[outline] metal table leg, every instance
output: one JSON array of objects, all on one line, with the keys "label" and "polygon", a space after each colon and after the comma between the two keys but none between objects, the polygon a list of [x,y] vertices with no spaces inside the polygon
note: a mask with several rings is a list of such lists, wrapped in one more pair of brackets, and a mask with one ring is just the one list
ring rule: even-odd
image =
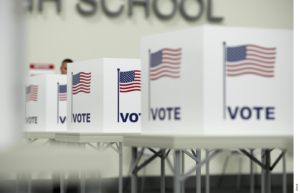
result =
[{"label": "metal table leg", "polygon": [[60,193],[64,193],[64,188],[65,184],[64,183],[65,177],[65,173],[62,171],[60,175]]},{"label": "metal table leg", "polygon": [[99,171],[98,176],[98,193],[101,193],[101,174]]},{"label": "metal table leg", "polygon": [[136,173],[135,168],[133,168],[133,166],[137,158],[137,149],[136,147],[132,147],[132,170],[134,171],[131,176],[131,193],[137,193],[137,171]]},{"label": "metal table leg", "polygon": [[29,171],[28,176],[28,193],[31,193],[31,188],[32,182],[31,184],[32,180],[31,178],[31,174]]},{"label": "metal table leg", "polygon": [[180,150],[175,150],[174,157],[175,157],[174,170],[174,193],[180,193]]},{"label": "metal table leg", "polygon": [[123,149],[122,147],[123,145],[121,141],[119,144],[119,193],[122,193],[123,191],[123,178],[122,173],[123,167],[122,169],[123,158],[123,154],[122,149]]},{"label": "metal table leg", "polygon": [[283,164],[283,193],[287,193],[287,187],[286,172],[286,164],[285,153],[282,158]]},{"label": "metal table leg", "polygon": [[266,183],[265,181],[266,187],[266,193],[271,193],[271,183],[270,168],[270,150],[268,149],[266,150],[265,151],[266,167]]},{"label": "metal table leg", "polygon": [[19,188],[20,189],[19,174],[20,173],[16,173],[16,193],[19,193],[20,192]]},{"label": "metal table leg", "polygon": [[[85,179],[86,175],[85,177],[85,171],[81,171],[81,193],[85,193]],[[85,149],[86,145],[85,143],[84,143],[80,145],[83,150]]]},{"label": "metal table leg", "polygon": [[[209,193],[210,191],[210,187],[209,189],[210,184],[209,179],[209,161],[207,161],[206,166],[206,193]],[[207,148],[206,153],[206,157],[208,160],[209,156],[209,151]]]},{"label": "metal table leg", "polygon": [[165,193],[165,149],[164,149],[162,150],[161,151],[161,193]]},{"label": "metal table leg", "polygon": [[[265,171],[262,167],[261,170],[261,193],[265,193]],[[262,148],[261,153],[261,163],[264,164],[265,164],[265,160],[264,155],[265,152]]]},{"label": "metal table leg", "polygon": [[[254,182],[253,167],[253,162],[250,158],[250,192],[253,193],[254,193]],[[250,153],[253,157],[253,151],[251,148]]]},{"label": "metal table leg", "polygon": [[[181,166],[181,174],[184,174],[184,169],[185,171],[184,167],[185,161],[184,157],[184,153],[185,152],[181,151],[181,154],[182,158],[181,156],[182,161]],[[185,193],[185,182],[184,179],[181,183],[181,193]]]},{"label": "metal table leg", "polygon": [[[201,167],[199,167],[196,171],[196,193],[201,193]],[[195,163],[197,164],[201,162],[201,150],[196,150],[196,154],[197,158],[199,161]]]},{"label": "metal table leg", "polygon": [[238,172],[237,181],[237,185],[236,189],[239,191],[240,190],[241,178],[242,164],[242,160],[243,158],[240,154],[239,157],[239,165]]}]

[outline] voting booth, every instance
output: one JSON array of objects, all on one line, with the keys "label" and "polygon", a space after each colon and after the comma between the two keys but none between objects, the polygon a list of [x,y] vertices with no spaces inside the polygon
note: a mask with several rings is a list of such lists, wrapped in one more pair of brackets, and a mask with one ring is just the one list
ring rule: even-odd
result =
[{"label": "voting booth", "polygon": [[293,30],[285,30],[250,28],[202,26],[183,30],[143,37],[141,43],[142,75],[142,134],[162,134],[235,135],[293,135]]},{"label": "voting booth", "polygon": [[26,78],[25,91],[25,98],[24,96],[25,104],[25,129],[28,131],[66,131],[67,117],[67,75],[54,75],[50,74],[48,75],[40,75]]},{"label": "voting booth", "polygon": [[68,66],[68,84],[72,86],[68,86],[68,118],[68,131],[92,132],[113,133],[135,133],[140,132],[141,116],[141,64],[140,59],[119,59],[103,58],[101,59],[97,59],[73,63]]}]

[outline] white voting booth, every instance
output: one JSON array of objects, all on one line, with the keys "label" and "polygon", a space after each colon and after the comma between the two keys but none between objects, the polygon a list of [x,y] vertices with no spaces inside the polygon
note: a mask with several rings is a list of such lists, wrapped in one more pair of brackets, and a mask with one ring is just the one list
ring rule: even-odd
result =
[{"label": "white voting booth", "polygon": [[292,30],[284,30],[228,27],[203,26],[183,30],[143,37],[141,43],[142,75],[142,134],[172,134],[225,135],[293,135],[293,35]]},{"label": "white voting booth", "polygon": [[104,58],[102,59],[97,59],[72,63],[73,64],[68,66],[68,84],[73,86],[68,86],[68,108],[67,113],[69,118],[68,120],[68,131],[92,132],[109,133],[136,133],[140,132],[141,116],[141,63],[139,59],[118,59]]},{"label": "white voting booth", "polygon": [[25,98],[24,96],[25,104],[25,129],[28,131],[67,131],[66,123],[67,124],[66,118],[67,112],[67,75],[54,75],[50,74],[48,75],[40,75],[26,78],[25,93]]}]

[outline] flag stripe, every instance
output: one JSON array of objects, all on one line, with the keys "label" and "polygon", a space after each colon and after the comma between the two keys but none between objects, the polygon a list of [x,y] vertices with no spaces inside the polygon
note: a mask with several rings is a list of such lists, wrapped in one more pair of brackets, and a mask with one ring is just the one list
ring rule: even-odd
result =
[{"label": "flag stripe", "polygon": [[154,53],[150,53],[150,80],[156,80],[163,77],[175,78],[179,78],[180,76],[180,66],[182,58],[182,49],[180,48],[175,49],[169,48],[164,48]]},{"label": "flag stripe", "polygon": [[228,72],[234,72],[244,70],[255,70],[263,72],[272,73],[275,71],[271,70],[264,70],[257,68],[249,67],[245,67],[245,68],[231,69],[227,69]]},{"label": "flag stripe", "polygon": [[141,86],[137,85],[133,85],[135,86],[122,87],[120,87],[120,89],[124,89],[137,88],[141,88]]},{"label": "flag stripe", "polygon": [[84,72],[80,72],[74,75],[73,76],[73,80],[72,91],[73,95],[80,93],[90,93],[91,76],[91,72],[88,73]]},{"label": "flag stripe", "polygon": [[268,48],[255,45],[251,44],[247,44],[248,47],[252,47],[261,49],[266,50],[276,50],[276,48]]},{"label": "flag stripe", "polygon": [[161,69],[166,69],[164,68],[169,69],[180,69],[180,66],[174,66],[176,67],[164,65],[162,66],[161,66],[155,69],[152,69],[149,71],[154,72],[155,72]]},{"label": "flag stripe", "polygon": [[130,71],[120,71],[119,74],[119,92],[125,93],[130,92],[136,91],[140,91],[141,86],[140,80],[141,82],[141,75],[140,70],[132,70]]},{"label": "flag stripe", "polygon": [[80,91],[74,92],[73,93],[74,95],[80,93],[91,93],[86,91],[80,90]]},{"label": "flag stripe", "polygon": [[167,60],[180,60],[182,58],[174,58],[166,57],[161,58],[164,60],[164,59]]},{"label": "flag stripe", "polygon": [[131,90],[120,90],[120,92],[125,93],[135,91],[141,91],[141,89],[133,89]]},{"label": "flag stripe", "polygon": [[140,85],[142,83],[137,83],[139,82],[135,83],[125,84],[120,84],[120,86],[125,86],[136,85],[136,84]]},{"label": "flag stripe", "polygon": [[30,85],[26,87],[26,102],[33,101],[37,102],[38,100],[38,85]]},{"label": "flag stripe", "polygon": [[247,56],[252,56],[264,59],[275,59],[275,57],[266,57],[255,54],[247,54]]},{"label": "flag stripe", "polygon": [[266,61],[260,60],[253,58],[245,58],[250,61],[254,61],[267,64],[273,64],[276,62],[272,61]]},{"label": "flag stripe", "polygon": [[238,76],[247,74],[251,74],[260,76],[265,77],[274,77],[274,67],[276,56],[276,48],[269,48],[251,44],[247,44],[247,45],[228,47],[227,48],[226,66],[227,76]]},{"label": "flag stripe", "polygon": [[175,49],[165,48],[161,50],[166,51],[173,51],[174,52],[181,51],[181,48],[177,49]]},{"label": "flag stripe", "polygon": [[180,71],[174,71],[166,70],[162,70],[164,71],[160,71],[156,73],[151,73],[151,76],[156,76],[163,73],[167,72],[171,73],[176,74],[180,73]]},{"label": "flag stripe", "polygon": [[84,87],[80,87],[76,89],[73,89],[74,92],[75,90],[75,92],[82,89],[83,90],[87,91],[91,90]]},{"label": "flag stripe", "polygon": [[246,66],[244,65],[249,66],[256,66],[266,68],[274,68],[274,66],[273,65],[267,66],[269,65],[262,65],[254,63],[240,63],[238,64],[228,64],[225,66],[229,67],[233,67]]},{"label": "flag stripe", "polygon": [[176,76],[167,74],[163,74],[163,75],[156,77],[150,79],[152,80],[156,80],[163,77],[177,78],[180,78],[180,76]]},{"label": "flag stripe", "polygon": [[247,52],[254,52],[267,55],[274,55],[277,53],[275,52],[265,52],[258,50],[251,49],[247,49]]},{"label": "flag stripe", "polygon": [[173,62],[163,61],[162,64],[167,64],[178,65],[182,63],[180,62]]},{"label": "flag stripe", "polygon": [[232,74],[227,74],[227,76],[233,76],[231,77],[236,76],[238,76],[247,74],[251,74],[265,77],[274,77],[273,73],[272,75],[267,75],[255,72],[242,72],[244,73]]}]

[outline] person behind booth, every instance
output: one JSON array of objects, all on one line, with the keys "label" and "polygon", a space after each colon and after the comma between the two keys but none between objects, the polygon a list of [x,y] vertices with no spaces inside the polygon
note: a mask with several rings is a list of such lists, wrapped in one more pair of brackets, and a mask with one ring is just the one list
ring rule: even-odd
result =
[{"label": "person behind booth", "polygon": [[64,59],[62,62],[62,64],[60,70],[61,70],[61,74],[67,74],[67,64],[70,63],[74,62],[70,59]]}]

